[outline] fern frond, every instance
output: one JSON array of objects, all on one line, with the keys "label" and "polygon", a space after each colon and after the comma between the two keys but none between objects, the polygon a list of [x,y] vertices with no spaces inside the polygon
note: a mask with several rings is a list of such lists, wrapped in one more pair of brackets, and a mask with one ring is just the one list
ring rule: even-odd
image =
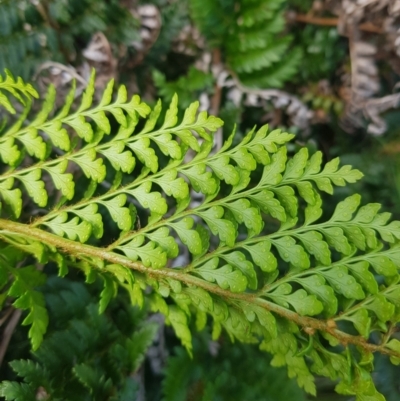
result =
[{"label": "fern frond", "polygon": [[[153,341],[158,325],[142,320],[139,312],[132,307],[128,307],[122,317],[115,315],[112,320],[108,315],[98,315],[98,305],[94,303],[87,289],[82,283],[70,282],[66,279],[61,280],[53,277],[46,285],[45,292],[50,308],[52,328],[44,340],[40,349],[32,354],[32,359],[14,361],[10,364],[15,373],[20,377],[23,383],[9,382],[5,381],[0,384],[0,394],[8,400],[23,400],[36,399],[39,388],[48,398],[69,400],[74,398],[84,399],[91,397],[101,400],[126,400],[134,398],[137,390],[137,383],[132,379],[132,375],[143,361],[145,353]],[[125,326],[121,325],[122,319]]]},{"label": "fern frond", "polygon": [[19,377],[23,377],[25,382],[27,383],[35,389],[39,388],[40,386],[49,387],[50,383],[45,380],[49,376],[49,372],[39,364],[35,363],[31,360],[15,360],[9,364]]},{"label": "fern frond", "polygon": [[99,2],[92,0],[70,0],[66,2],[56,0],[32,2],[24,0],[2,0],[0,4],[0,72],[7,68],[25,79],[31,78],[38,66],[48,60],[67,62],[75,58],[76,50],[89,40],[91,35],[100,31],[105,33],[111,42],[130,44],[138,37],[138,24],[136,20],[127,8],[117,2]]},{"label": "fern frond", "polygon": [[32,401],[36,400],[36,392],[34,388],[25,383],[20,383],[7,381],[3,381],[5,382],[0,383],[0,395],[4,397],[8,401]]},{"label": "fern frond", "polygon": [[187,385],[190,379],[190,374],[193,367],[191,366],[193,362],[186,352],[182,349],[178,349],[173,357],[170,357],[168,361],[168,366],[163,384],[164,401],[181,400],[185,400]]},{"label": "fern frond", "polygon": [[224,55],[229,69],[247,86],[268,87],[281,87],[297,70],[300,60],[300,49],[293,49],[288,53],[292,38],[283,34],[285,22],[283,8],[284,0],[276,1],[266,1],[262,0],[252,1],[200,1],[191,1],[191,16],[203,34],[209,41],[211,47],[219,47]]},{"label": "fern frond", "polygon": [[[32,156],[29,168],[19,159],[0,175],[0,193],[3,203],[12,209],[19,221],[0,218],[0,240],[9,246],[37,256],[42,261],[55,261],[64,275],[68,266],[81,269],[90,283],[100,276],[104,283],[100,307],[101,312],[116,294],[116,282],[128,291],[133,303],[164,314],[187,350],[191,352],[190,320],[195,319],[198,328],[203,328],[209,318],[213,325],[213,337],[217,339],[223,329],[232,338],[244,342],[261,342],[261,348],[273,354],[273,366],[287,366],[289,374],[309,393],[315,394],[314,374],[342,380],[337,390],[362,397],[366,390],[359,379],[364,376],[370,392],[377,394],[364,362],[374,352],[388,354],[396,364],[400,357],[398,345],[389,328],[398,324],[400,298],[399,271],[400,265],[400,222],[390,222],[390,214],[380,213],[378,204],[360,205],[360,195],[353,195],[340,202],[329,219],[322,219],[322,192],[332,194],[335,186],[343,186],[361,179],[362,173],[334,159],[322,166],[321,152],[310,155],[305,147],[289,158],[286,144],[294,137],[279,130],[269,131],[267,126],[249,132],[240,143],[233,145],[233,136],[213,155],[213,135],[223,122],[203,112],[197,113],[198,103],[190,105],[179,122],[177,96],[173,97],[162,121],[160,101],[152,109],[135,96],[128,102],[124,87],[118,90],[116,101],[112,102],[112,82],[107,86],[99,105],[92,105],[93,79],[74,113],[69,100],[65,109],[46,122],[52,106],[51,94],[45,102],[43,110],[29,125],[37,130],[37,138],[42,138],[46,124],[70,125],[81,140],[66,143],[57,158],[51,159],[52,147],[41,157]],[[21,213],[22,193],[17,182],[22,182],[28,196],[42,208],[40,216],[32,220]],[[89,186],[85,194],[75,188],[76,179],[65,170],[71,161],[83,175],[79,182]],[[190,264],[170,269],[182,247],[190,254]],[[111,218],[114,239],[107,241],[103,219],[106,212]],[[5,134],[16,141],[28,131],[23,125]],[[190,188],[205,195],[203,203],[192,206]],[[81,366],[86,385],[98,374]],[[52,177],[56,188],[51,191],[42,177],[45,173]],[[378,343],[369,341],[372,332],[382,340]],[[112,136],[109,126],[119,124],[119,130]],[[112,180],[112,184],[97,188],[105,179]],[[356,345],[359,352],[353,351],[349,344]],[[104,247],[94,246],[101,239]],[[153,292],[143,291],[150,286]]]},{"label": "fern frond", "polygon": [[[15,248],[11,249],[1,249],[5,251],[0,259],[0,268],[3,274],[11,275],[13,278],[11,286],[5,290],[5,295],[16,299],[12,306],[24,310],[29,310],[28,314],[21,324],[26,325],[31,325],[29,332],[29,338],[31,339],[32,347],[35,351],[43,340],[43,336],[46,331],[48,323],[48,314],[45,305],[45,301],[42,293],[34,289],[45,283],[47,277],[32,266],[28,266],[20,268],[15,268],[10,265],[10,261],[7,257],[7,252],[15,252]],[[9,237],[9,241],[12,243],[13,239]],[[28,251],[28,247],[23,250]]]},{"label": "fern frond", "polygon": [[[259,349],[253,345],[236,343],[232,348],[229,343],[218,342],[218,353],[210,355],[210,349],[205,336],[198,335],[194,344],[194,358],[190,358],[183,348],[176,347],[172,356],[168,358],[163,386],[164,401],[182,401],[195,392],[197,397],[202,400],[217,399],[245,399],[251,401],[263,399],[272,399],[278,401],[286,401],[290,399],[298,401],[304,401],[306,397],[305,393],[299,389],[294,380],[288,380],[287,375],[284,368],[279,369],[270,365],[270,358],[266,355],[260,358]],[[263,381],[254,382],[254,374],[263,376]]]}]

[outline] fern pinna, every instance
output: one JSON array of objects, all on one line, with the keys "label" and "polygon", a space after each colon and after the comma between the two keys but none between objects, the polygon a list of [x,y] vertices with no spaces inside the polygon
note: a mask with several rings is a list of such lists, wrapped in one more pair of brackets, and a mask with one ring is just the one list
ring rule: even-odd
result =
[{"label": "fern pinna", "polygon": [[[198,111],[198,102],[191,104],[179,119],[176,95],[164,113],[160,101],[152,109],[137,96],[128,98],[125,86],[120,86],[114,95],[113,80],[108,84],[98,104],[93,104],[94,74],[77,108],[73,108],[74,87],[66,98],[62,108],[54,112],[55,90],[51,86],[38,114],[31,117],[30,108],[36,93],[34,88],[7,74],[0,84],[2,104],[9,113],[15,113],[17,100],[25,107],[12,125],[4,124],[0,138],[1,174],[0,262],[2,302],[8,297],[15,298],[14,307],[29,310],[23,324],[30,325],[29,335],[34,349],[38,349],[46,330],[48,319],[43,295],[35,288],[46,280],[44,273],[36,269],[35,260],[41,264],[57,263],[61,277],[71,268],[82,269],[88,283],[99,277],[105,280],[99,307],[102,312],[121,286],[129,292],[133,304],[163,313],[190,354],[191,350],[190,322],[194,319],[199,330],[211,323],[213,339],[217,339],[223,330],[234,340],[260,343],[260,348],[272,354],[274,366],[287,366],[288,372],[308,393],[315,394],[314,374],[341,380],[335,389],[341,394],[356,394],[358,400],[381,400],[371,378],[374,351],[388,355],[394,364],[400,363],[400,342],[395,337],[400,305],[399,269],[400,265],[400,222],[391,221],[389,213],[379,213],[379,204],[360,205],[360,195],[353,195],[338,203],[331,217],[322,220],[322,192],[332,195],[334,186],[343,186],[361,179],[362,174],[334,159],[322,166],[321,152],[310,155],[305,147],[289,158],[286,145],[294,136],[265,126],[250,132],[235,146],[233,133],[216,154],[211,154],[213,135],[224,123],[218,118]],[[187,266],[175,266],[180,248],[185,246],[192,256]],[[204,195],[204,203],[190,209],[190,187]],[[105,223],[114,238],[106,244]]]}]

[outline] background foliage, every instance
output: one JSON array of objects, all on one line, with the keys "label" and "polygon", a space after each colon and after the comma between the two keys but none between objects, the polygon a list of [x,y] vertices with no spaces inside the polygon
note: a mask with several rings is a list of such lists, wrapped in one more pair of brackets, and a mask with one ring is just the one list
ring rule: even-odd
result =
[{"label": "background foliage", "polygon": [[[60,107],[73,79],[77,79],[77,94],[82,92],[90,80],[90,67],[97,69],[97,97],[110,77],[127,85],[129,93],[138,93],[153,106],[159,97],[168,102],[178,93],[180,116],[192,101],[199,99],[201,108],[221,117],[226,123],[217,135],[220,147],[236,125],[235,144],[254,126],[269,123],[271,127],[284,127],[297,136],[289,151],[293,154],[302,145],[312,151],[321,150],[326,162],[340,155],[343,164],[350,164],[364,172],[365,177],[355,184],[336,190],[333,197],[324,197],[326,216],[330,215],[337,201],[356,192],[361,193],[364,203],[379,202],[396,218],[400,219],[400,146],[397,83],[400,72],[399,51],[400,1],[311,1],[155,0],[150,2],[73,0],[4,1],[0,2],[0,69],[9,68],[14,74],[33,80],[37,90],[44,92],[51,82],[57,89],[56,105]],[[68,281],[51,278],[45,285],[38,272],[35,281],[30,281],[33,297],[43,297],[43,303],[50,306],[49,328],[40,349],[31,354],[25,326],[16,325],[19,317],[7,298],[2,298],[1,330],[13,336],[3,335],[1,379],[22,380],[25,400],[52,395],[53,399],[69,399],[68,387],[79,388],[82,399],[108,399],[223,400],[228,399],[305,400],[305,394],[286,378],[285,370],[270,369],[270,360],[257,358],[259,351],[251,345],[232,345],[224,335],[214,343],[205,332],[196,336],[192,363],[169,329],[159,320],[152,321],[147,310],[140,312],[127,306],[130,301],[120,294],[100,317],[97,302],[102,283],[82,284],[85,279],[76,273],[68,273]],[[383,357],[377,357],[375,383],[388,401],[397,400],[400,395],[397,379],[400,371]],[[344,400],[352,398],[333,394],[334,383],[317,378],[318,400]],[[70,344],[71,353],[63,356],[54,345],[60,342]],[[35,375],[39,373],[49,381],[46,389],[38,388]],[[242,374],[251,368],[254,376],[263,376],[265,380],[256,382]],[[115,234],[111,222],[103,221],[110,240]],[[50,277],[58,275],[55,266],[49,264],[44,272]],[[121,347],[131,350],[129,360],[121,356]],[[77,186],[76,190],[83,196],[85,188]],[[24,213],[41,213],[37,208]]]}]

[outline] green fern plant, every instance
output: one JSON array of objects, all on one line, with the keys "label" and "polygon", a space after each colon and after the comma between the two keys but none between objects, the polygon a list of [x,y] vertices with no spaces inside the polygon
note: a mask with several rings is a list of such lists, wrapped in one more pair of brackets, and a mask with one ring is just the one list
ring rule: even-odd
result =
[{"label": "green fern plant", "polygon": [[105,32],[112,42],[128,44],[138,38],[138,23],[131,13],[116,0],[106,1],[80,0],[56,1],[52,0],[48,1],[40,0],[34,2],[26,0],[1,0],[0,5],[0,72],[9,67],[14,73],[26,79],[30,78],[39,64],[49,60],[64,62],[71,62],[75,59],[78,48],[88,42],[91,35],[98,31]]},{"label": "green fern plant", "polygon": [[[93,104],[94,74],[76,109],[72,108],[75,90],[73,86],[62,109],[53,111],[56,90],[50,88],[38,114],[30,116],[30,106],[36,94],[33,88],[8,74],[0,84],[1,103],[12,113],[15,99],[25,104],[23,111],[13,124],[4,124],[0,138],[1,176],[0,263],[2,298],[15,298],[14,307],[29,310],[23,324],[30,325],[29,334],[33,349],[38,348],[45,334],[48,318],[43,297],[36,287],[45,280],[45,274],[35,268],[35,264],[57,263],[61,277],[72,267],[85,273],[87,283],[100,277],[104,282],[99,308],[102,313],[120,286],[128,291],[133,304],[163,313],[188,352],[192,353],[190,322],[195,319],[198,331],[211,324],[213,338],[217,340],[223,329],[232,340],[260,344],[260,349],[273,355],[272,366],[286,366],[289,374],[309,393],[315,394],[314,374],[341,380],[335,390],[342,394],[355,394],[358,400],[383,400],[372,382],[374,352],[389,356],[392,363],[400,364],[400,344],[395,334],[399,316],[400,221],[390,221],[390,213],[379,213],[379,204],[360,205],[360,196],[355,194],[338,203],[332,217],[322,218],[322,193],[332,194],[334,187],[358,181],[363,175],[349,166],[339,166],[339,158],[322,165],[322,153],[309,154],[305,147],[289,158],[286,145],[294,136],[265,126],[248,132],[240,143],[233,145],[233,133],[217,153],[212,153],[213,135],[224,123],[218,118],[198,111],[198,102],[193,103],[178,117],[178,98],[174,96],[161,121],[162,104],[158,101],[152,109],[136,95],[129,99],[124,86],[119,87],[114,97],[113,81],[109,82],[98,105]],[[191,201],[191,189],[204,194],[204,201],[196,206]],[[175,266],[179,253],[190,254],[187,265]],[[114,224],[105,235],[104,222],[110,217]]]},{"label": "green fern plant", "polygon": [[238,1],[228,0],[195,0],[190,2],[191,16],[202,33],[208,41],[211,48],[221,48],[227,65],[239,78],[246,85],[259,88],[272,87],[280,87],[297,72],[301,57],[300,49],[296,48],[288,53],[288,49],[292,42],[292,37],[283,33],[285,25],[284,8],[285,0],[274,1],[256,0],[251,1],[243,0]]},{"label": "green fern plant", "polygon": [[120,299],[113,303],[110,315],[98,314],[99,303],[92,298],[84,284],[54,277],[46,283],[45,292],[53,327],[40,348],[28,359],[13,360],[10,364],[14,372],[24,380],[21,384],[15,381],[4,381],[0,386],[0,394],[8,400],[36,400],[39,393],[44,398],[54,400],[88,400],[92,399],[113,401],[132,400],[138,393],[138,384],[133,375],[140,368],[145,353],[155,337],[158,327],[157,323],[145,321],[142,313],[135,307],[122,308]]}]

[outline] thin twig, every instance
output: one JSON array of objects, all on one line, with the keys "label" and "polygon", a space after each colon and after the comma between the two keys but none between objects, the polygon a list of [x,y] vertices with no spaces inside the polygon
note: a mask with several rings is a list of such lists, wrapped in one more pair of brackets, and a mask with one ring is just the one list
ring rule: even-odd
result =
[{"label": "thin twig", "polygon": [[34,5],[36,9],[43,19],[47,25],[57,30],[60,29],[60,28],[56,20],[52,20],[50,17],[46,8],[41,2],[35,2]]},{"label": "thin twig", "polygon": [[[302,22],[308,24],[318,25],[325,26],[337,26],[339,22],[339,18],[329,18],[315,17],[310,15],[300,14],[296,14],[293,19],[298,22]],[[375,25],[370,22],[366,22],[359,25],[359,29],[366,32],[381,34],[384,32],[382,28]]]},{"label": "thin twig", "polygon": [[6,352],[13,333],[17,325],[23,311],[19,309],[15,309],[12,313],[11,317],[4,329],[0,345],[0,365],[1,367]]},{"label": "thin twig", "polygon": [[[214,87],[214,93],[210,103],[211,103],[210,108],[210,114],[215,115],[219,115],[220,108],[222,95],[222,88],[219,84],[217,78]],[[215,48],[212,53],[212,68],[218,71],[222,68],[221,60],[221,51],[219,48]],[[223,139],[222,136],[222,128],[220,128],[215,135],[216,150],[219,150],[222,146]]]},{"label": "thin twig", "polygon": [[[210,110],[210,114],[215,115],[219,115],[219,111],[221,102],[222,88],[218,83],[218,81],[216,81],[214,88],[214,94],[211,100]],[[217,48],[213,50],[212,55],[212,66],[215,68],[220,68],[221,66],[221,49]]]},{"label": "thin twig", "polygon": [[11,315],[14,310],[14,309],[11,305],[4,313],[4,314],[0,320],[0,328],[7,319],[8,321],[9,316]]}]

